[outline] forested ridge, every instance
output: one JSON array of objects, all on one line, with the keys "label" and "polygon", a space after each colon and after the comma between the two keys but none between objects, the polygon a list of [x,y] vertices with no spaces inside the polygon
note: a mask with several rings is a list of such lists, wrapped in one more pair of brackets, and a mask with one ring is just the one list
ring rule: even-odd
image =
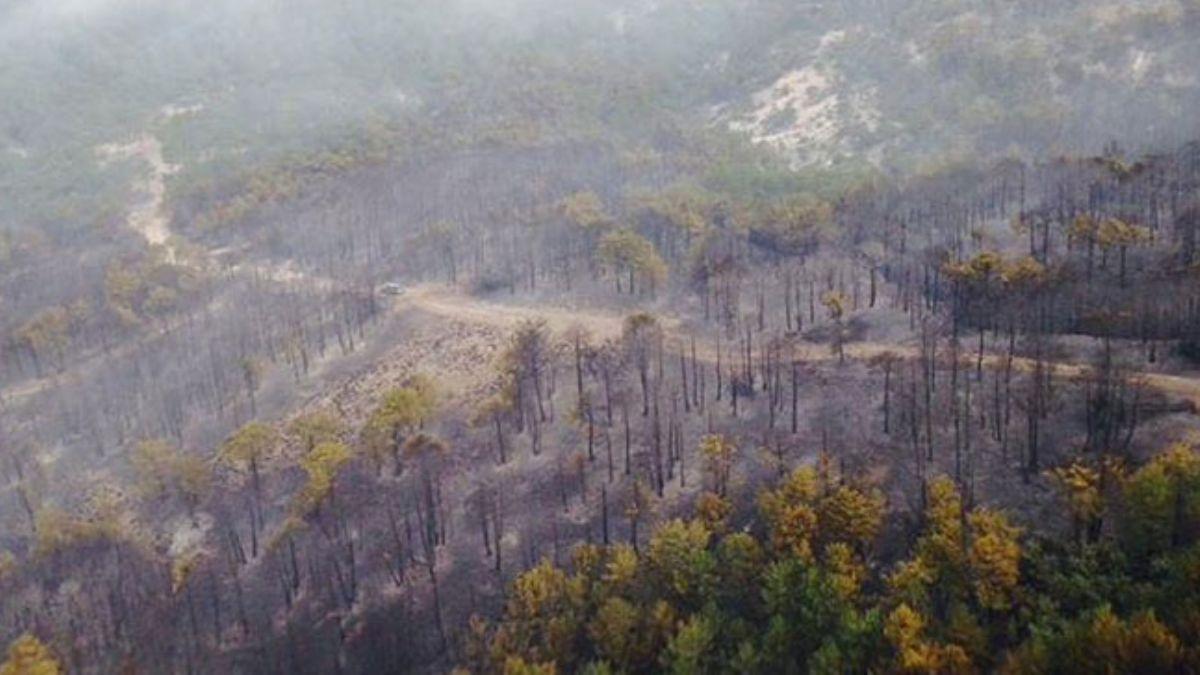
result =
[{"label": "forested ridge", "polygon": [[[0,92],[30,92],[0,114],[0,617],[1,672],[1174,672],[1200,671],[1200,144],[1193,121],[1195,2],[1063,3],[664,3],[378,2],[140,6],[114,1],[0,11]],[[46,51],[34,38],[54,25]]]}]

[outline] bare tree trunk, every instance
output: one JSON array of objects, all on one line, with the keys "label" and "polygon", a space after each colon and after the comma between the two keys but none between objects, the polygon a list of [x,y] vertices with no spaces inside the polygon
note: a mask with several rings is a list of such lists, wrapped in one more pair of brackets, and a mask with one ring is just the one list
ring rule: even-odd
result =
[{"label": "bare tree trunk", "polygon": [[608,505],[607,484],[602,484],[602,498],[601,502],[602,518],[602,541],[604,546],[608,546],[610,542],[609,527]]}]

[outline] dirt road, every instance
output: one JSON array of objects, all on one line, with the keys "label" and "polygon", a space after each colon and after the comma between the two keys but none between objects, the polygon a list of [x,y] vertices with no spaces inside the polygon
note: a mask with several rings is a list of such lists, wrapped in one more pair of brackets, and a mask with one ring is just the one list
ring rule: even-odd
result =
[{"label": "dirt road", "polygon": [[162,247],[169,262],[176,262],[177,250],[170,242],[171,234],[168,215],[165,208],[166,186],[165,179],[179,171],[180,167],[164,160],[162,144],[158,138],[148,132],[133,141],[125,144],[110,144],[97,147],[97,153],[103,163],[123,159],[139,159],[147,165],[148,170],[145,175],[135,180],[133,187],[134,200],[127,216],[128,226],[142,236],[149,245]]},{"label": "dirt road", "polygon": [[[600,340],[620,337],[625,315],[599,310],[572,310],[554,307],[534,308],[488,301],[472,297],[448,286],[436,284],[423,284],[412,288],[397,302],[397,308],[412,307],[434,315],[482,324],[503,329],[511,329],[524,320],[541,319],[553,332],[560,333],[576,327],[581,327]],[[1139,371],[1133,375],[1136,381],[1149,388],[1190,403],[1194,411],[1200,410],[1200,378]],[[845,346],[846,359],[867,360],[890,354],[899,359],[916,359],[920,352],[914,345],[868,342],[852,342]],[[838,358],[829,345],[797,341],[794,346],[795,358],[807,362],[822,362]],[[1057,378],[1072,379],[1086,376],[1092,368],[1084,364],[1056,362],[1049,364]],[[668,316],[662,322],[668,342],[685,343],[692,338],[679,332],[680,321]],[[716,359],[717,351],[715,343],[698,336],[696,345],[697,357],[711,362]],[[982,363],[985,368],[997,369],[1006,367],[1007,358],[1004,354],[985,353]],[[1022,357],[1013,357],[1013,369],[1028,373],[1037,366],[1034,360]],[[966,349],[961,357],[964,367],[975,367],[976,359],[973,352]]]},{"label": "dirt road", "polygon": [[[524,320],[543,320],[551,331],[560,334],[575,328],[583,328],[596,340],[617,339],[622,334],[625,314],[594,309],[574,310],[550,306],[536,308],[478,299],[443,284],[428,283],[412,287],[394,302],[394,309],[414,308],[433,315],[510,331]],[[1143,385],[1169,396],[1187,401],[1194,410],[1200,411],[1200,379],[1185,376],[1146,372],[1133,375]],[[920,353],[916,346],[900,343],[866,342],[851,342],[845,346],[846,359],[863,361],[890,355],[900,359],[914,359]],[[825,362],[837,358],[829,345],[798,341],[792,346],[795,358],[807,362]],[[24,383],[0,392],[3,399],[13,402],[43,390],[55,382],[56,377],[48,377]],[[1089,365],[1058,362],[1050,364],[1057,377],[1068,379],[1083,377],[1090,371]],[[677,317],[661,317],[668,342],[689,344],[692,336],[683,334]],[[709,362],[717,360],[716,343],[702,336],[696,336],[696,357]],[[983,366],[989,369],[1005,368],[1007,358],[1002,354],[984,354]],[[1033,370],[1036,364],[1031,358],[1014,357],[1013,368],[1024,373]],[[961,358],[965,368],[973,368],[976,362],[973,351],[965,350]],[[254,270],[267,278],[276,278],[258,268]],[[729,358],[728,348],[723,348],[724,358]]]}]

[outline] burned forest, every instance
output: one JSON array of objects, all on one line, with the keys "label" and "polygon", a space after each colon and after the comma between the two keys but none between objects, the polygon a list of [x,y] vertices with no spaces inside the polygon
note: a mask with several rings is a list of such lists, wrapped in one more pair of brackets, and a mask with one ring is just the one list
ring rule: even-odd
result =
[{"label": "burned forest", "polygon": [[1097,3],[851,0],[814,6],[774,0],[671,0],[250,1],[18,0],[0,16],[0,278],[0,675],[60,673],[1191,673],[1200,671],[1200,122],[1200,3],[1190,0]]}]

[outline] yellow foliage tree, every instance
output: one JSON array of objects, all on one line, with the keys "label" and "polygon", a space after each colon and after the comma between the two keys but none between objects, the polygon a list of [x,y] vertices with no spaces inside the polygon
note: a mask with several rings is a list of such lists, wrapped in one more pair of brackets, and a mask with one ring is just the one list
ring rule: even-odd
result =
[{"label": "yellow foliage tree", "polygon": [[368,420],[363,434],[367,441],[366,448],[377,463],[382,462],[385,454],[389,452],[394,456],[396,474],[401,469],[400,452],[406,436],[421,425],[435,411],[437,396],[431,381],[422,375],[416,375],[406,386],[390,390],[385,394],[380,404]]},{"label": "yellow foliage tree", "polygon": [[36,514],[35,519],[37,537],[34,551],[36,556],[45,557],[76,546],[85,546],[93,543],[115,540],[122,535],[120,522],[113,516],[104,514],[91,518],[82,517],[51,506],[41,508]]},{"label": "yellow foliage tree", "polygon": [[1100,222],[1096,234],[1097,243],[1104,249],[1109,249],[1113,247],[1125,247],[1146,242],[1151,239],[1151,232],[1147,228],[1130,223],[1118,218],[1107,218]]},{"label": "yellow foliage tree", "polygon": [[827,291],[821,295],[821,303],[826,309],[830,320],[837,322],[841,321],[845,315],[847,299],[842,293],[835,291]]},{"label": "yellow foliage tree", "polygon": [[717,548],[718,570],[722,582],[721,591],[742,599],[747,599],[743,589],[754,587],[760,582],[761,575],[765,568],[766,555],[758,541],[747,532],[736,532],[723,538]]},{"label": "yellow foliage tree", "polygon": [[811,561],[813,557],[813,540],[816,536],[818,519],[815,510],[809,505],[802,503],[782,504],[772,510],[772,514],[769,516],[771,544],[776,553],[789,555],[805,561]]},{"label": "yellow foliage tree", "polygon": [[514,656],[509,656],[504,663],[503,671],[504,675],[556,675],[558,670],[555,663],[530,664],[520,657]]},{"label": "yellow foliage tree", "polygon": [[969,259],[959,262],[949,262],[944,265],[943,270],[950,279],[964,284],[978,292],[993,293],[1002,289],[1010,291],[1024,291],[1036,287],[1046,276],[1046,267],[1034,258],[1026,256],[1011,260],[1005,260],[1000,254],[993,251],[983,251]]},{"label": "yellow foliage tree", "polygon": [[1046,267],[1034,258],[1029,256],[1024,256],[1014,261],[1006,263],[1001,273],[1001,278],[1008,289],[1021,290],[1032,288],[1042,281],[1046,275]]},{"label": "yellow foliage tree", "polygon": [[318,410],[300,415],[291,421],[287,428],[287,432],[290,437],[299,441],[305,453],[311,452],[318,443],[342,440],[345,430],[345,424],[333,413],[323,410]]},{"label": "yellow foliage tree", "polygon": [[17,562],[15,556],[9,551],[0,551],[0,584],[2,584],[10,577],[16,573],[17,569]]},{"label": "yellow foliage tree", "polygon": [[1105,507],[1105,497],[1106,487],[1121,484],[1126,477],[1124,464],[1119,458],[1104,457],[1096,466],[1077,460],[1067,465],[1050,470],[1049,475],[1059,488],[1071,514],[1074,538],[1080,544],[1086,543],[1098,532]]},{"label": "yellow foliage tree", "polygon": [[337,475],[341,468],[352,459],[353,455],[345,444],[334,441],[326,441],[318,445],[299,462],[309,477],[297,496],[296,507],[301,515],[310,513],[317,509],[326,498],[332,499],[334,495],[334,486]]},{"label": "yellow foliage tree", "polygon": [[1069,626],[1062,640],[1056,645],[1060,653],[1049,654],[1024,649],[1013,653],[1004,665],[1007,672],[1028,672],[1045,671],[1051,658],[1067,665],[1076,672],[1146,673],[1163,673],[1178,672],[1183,660],[1183,644],[1152,612],[1139,613],[1127,621],[1115,615],[1106,605],[1090,616]]},{"label": "yellow foliage tree", "polygon": [[699,449],[707,470],[712,478],[714,491],[718,497],[723,498],[727,496],[732,469],[737,450],[736,446],[721,434],[707,434],[701,440]]},{"label": "yellow foliage tree", "polygon": [[1000,255],[993,251],[982,251],[971,258],[957,263],[947,263],[943,268],[944,272],[952,279],[974,283],[986,282],[1002,271],[1004,262]]},{"label": "yellow foliage tree", "polygon": [[763,492],[758,501],[769,528],[772,546],[779,554],[784,552],[809,560],[827,544],[840,542],[848,545],[860,556],[866,554],[882,526],[885,500],[877,490],[856,486],[843,481],[823,458],[818,467],[806,466],[793,471],[777,489]]},{"label": "yellow foliage tree", "polygon": [[894,599],[908,604],[927,608],[933,595],[939,600],[936,604],[944,608],[973,599],[982,608],[994,611],[1011,610],[1014,595],[1018,587],[1021,550],[1019,541],[1020,531],[1001,513],[985,509],[966,512],[957,488],[949,478],[940,475],[927,484],[927,501],[924,530],[916,545],[913,559],[899,563],[888,580]]},{"label": "yellow foliage tree", "polygon": [[172,560],[171,569],[171,593],[176,594],[185,587],[192,576],[199,567],[201,560],[201,555],[197,552],[192,551],[178,556]]},{"label": "yellow foliage tree", "polygon": [[209,463],[198,457],[183,452],[163,439],[150,439],[138,443],[132,451],[130,458],[138,477],[139,486],[144,496],[149,499],[155,499],[165,495],[174,496],[184,503],[190,514],[210,490],[212,473]]},{"label": "yellow foliage tree", "polygon": [[964,527],[964,508],[959,491],[951,479],[945,476],[938,476],[928,483],[924,531],[916,547],[917,555],[939,580],[957,583],[966,566],[966,543]]},{"label": "yellow foliage tree", "polygon": [[863,582],[867,575],[867,568],[855,558],[854,552],[849,545],[842,542],[835,542],[826,547],[824,553],[824,565],[834,589],[843,600],[851,601],[857,598]]},{"label": "yellow foliage tree", "polygon": [[698,607],[710,593],[715,582],[715,562],[709,551],[711,532],[699,521],[683,521],[676,518],[660,527],[650,541],[647,559],[650,568],[665,590],[669,592],[682,603],[693,603]]},{"label": "yellow foliage tree", "polygon": [[224,462],[235,466],[243,465],[249,468],[252,484],[256,497],[261,496],[260,462],[274,447],[278,440],[278,435],[272,427],[259,422],[251,422],[241,428],[225,441],[218,457]]},{"label": "yellow foliage tree", "polygon": [[813,505],[821,493],[817,473],[812,467],[801,467],[792,472],[777,489],[763,492],[759,498],[759,506],[768,525],[770,543],[776,553],[795,556],[804,560],[811,560],[813,555],[812,540],[816,535],[817,515]]},{"label": "yellow foliage tree", "polygon": [[1149,556],[1186,545],[1195,541],[1195,534],[1200,528],[1200,452],[1189,443],[1177,443],[1162,452],[1131,475],[1123,488],[1126,510],[1124,539],[1126,544],[1136,556]]},{"label": "yellow foliage tree", "polygon": [[591,233],[600,232],[613,227],[613,220],[608,216],[600,199],[593,191],[583,191],[574,193],[562,199],[558,205],[558,210],[567,220]]},{"label": "yellow foliage tree", "polygon": [[618,544],[610,547],[602,578],[604,592],[609,595],[624,595],[631,594],[639,573],[639,559],[637,554],[630,545]]},{"label": "yellow foliage tree", "polygon": [[599,607],[593,620],[589,623],[588,634],[599,654],[623,670],[628,670],[639,661],[638,651],[640,626],[640,610],[630,602],[620,597],[610,597]]},{"label": "yellow foliage tree", "polygon": [[1089,244],[1095,243],[1099,229],[1099,222],[1087,213],[1076,215],[1067,230],[1069,243],[1076,243],[1081,242]]},{"label": "yellow foliage tree", "polygon": [[981,606],[990,610],[1001,611],[1011,607],[1014,594],[1018,586],[1021,551],[1018,539],[1020,530],[1010,524],[1004,515],[987,509],[978,509],[970,515],[969,522],[973,531],[969,556],[976,596]]},{"label": "yellow foliage tree", "polygon": [[658,252],[653,243],[630,229],[625,228],[603,235],[597,247],[596,254],[599,262],[611,271],[616,281],[617,291],[621,293],[621,280],[623,276],[628,278],[628,291],[632,294],[639,286],[652,292],[666,280],[668,267]]},{"label": "yellow foliage tree", "polygon": [[695,512],[696,517],[712,533],[718,535],[724,534],[728,528],[728,519],[732,511],[732,505],[728,500],[712,492],[704,492],[697,498]]},{"label": "yellow foliage tree", "polygon": [[826,308],[829,318],[834,324],[834,332],[831,345],[834,352],[838,357],[840,363],[845,361],[845,346],[848,336],[844,321],[848,301],[845,295],[838,291],[831,290],[822,294],[821,303]]},{"label": "yellow foliage tree", "polygon": [[666,644],[674,630],[676,622],[676,614],[669,604],[660,600],[647,610],[619,597],[612,597],[602,603],[588,627],[588,634],[600,655],[612,664],[620,672],[643,672],[657,664],[657,656]]},{"label": "yellow foliage tree", "polygon": [[20,637],[10,645],[7,658],[0,666],[0,675],[57,675],[63,671],[59,663],[50,650],[35,637],[27,633]]},{"label": "yellow foliage tree", "polygon": [[928,640],[924,633],[926,623],[924,617],[906,604],[901,604],[888,615],[884,627],[884,635],[893,648],[895,656],[894,671],[905,673],[968,673],[976,671],[966,651],[956,645],[943,645]]},{"label": "yellow foliage tree", "polygon": [[826,541],[844,543],[856,548],[860,553],[865,551],[876,538],[882,526],[885,507],[883,495],[876,490],[862,489],[843,484],[834,488],[820,500],[819,515],[822,538]]},{"label": "yellow foliage tree", "polygon": [[494,656],[499,663],[515,656],[532,663],[555,663],[564,667],[574,662],[576,643],[582,629],[581,609],[586,597],[586,589],[580,579],[570,577],[544,559],[540,564],[520,575],[513,583],[506,606],[505,618],[493,642]]}]

